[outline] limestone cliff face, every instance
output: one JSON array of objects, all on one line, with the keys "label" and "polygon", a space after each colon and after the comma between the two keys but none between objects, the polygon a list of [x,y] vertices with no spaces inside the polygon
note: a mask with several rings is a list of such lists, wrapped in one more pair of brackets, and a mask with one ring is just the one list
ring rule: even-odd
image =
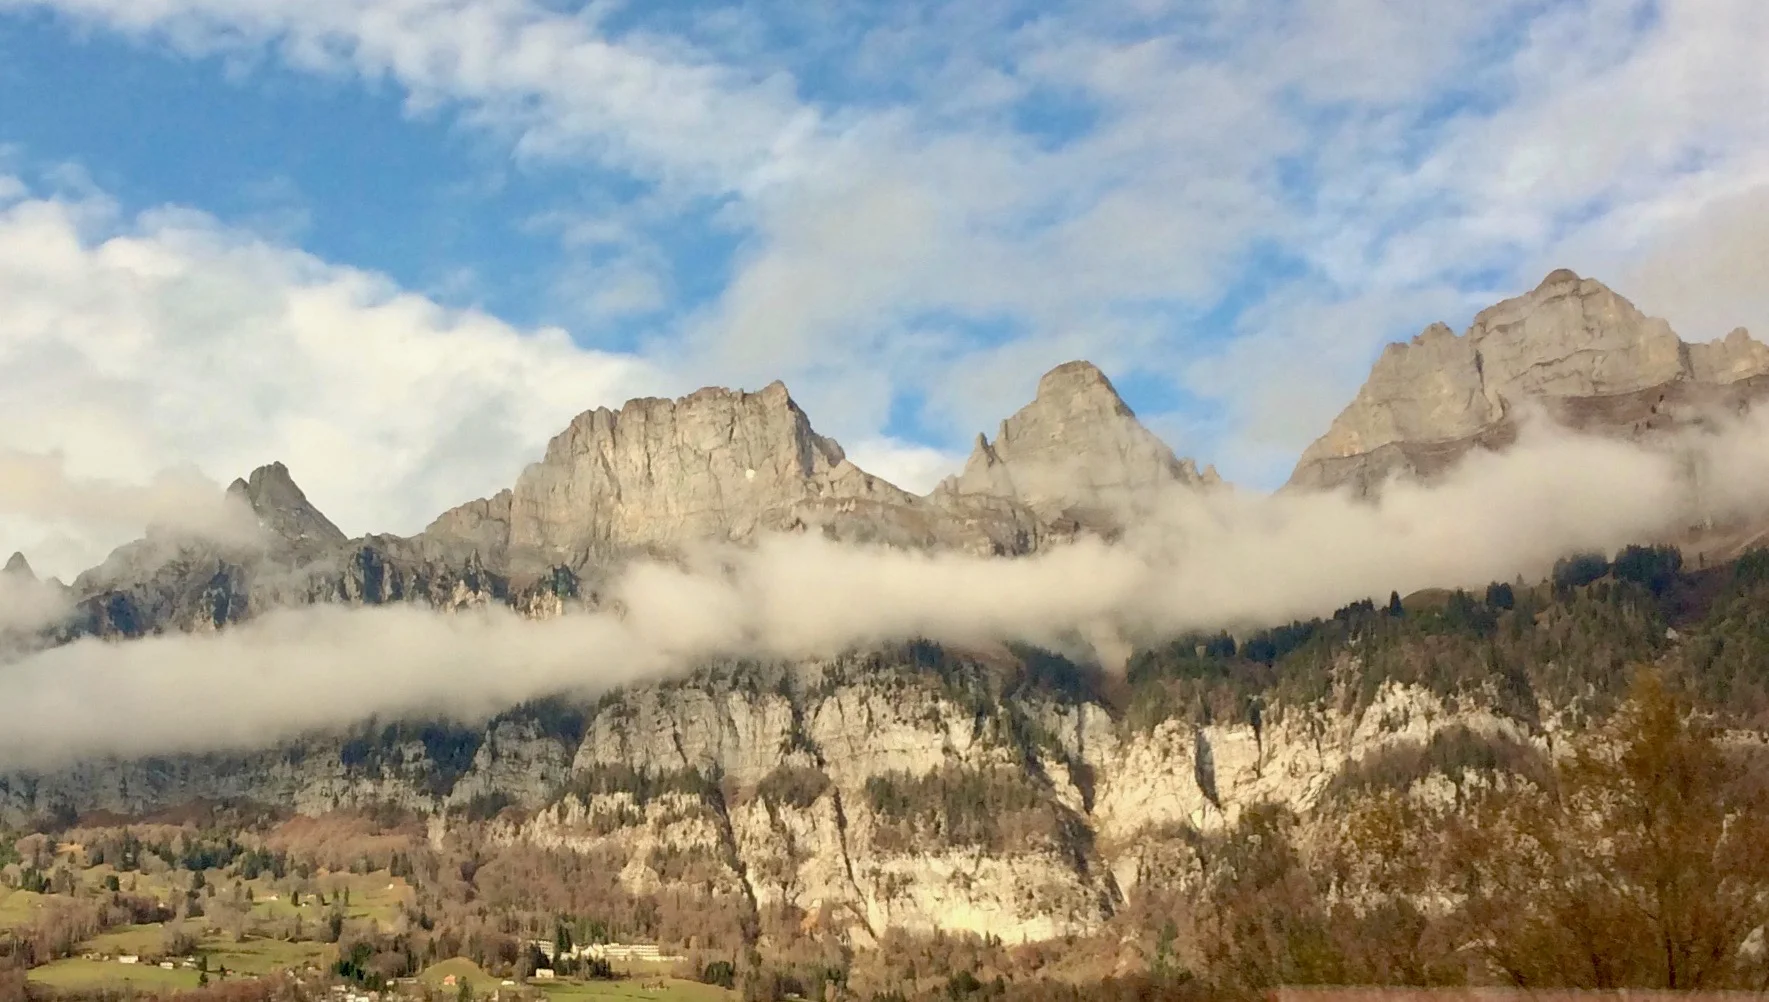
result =
[{"label": "limestone cliff face", "polygon": [[[1170,890],[1196,867],[1184,832],[1222,828],[1255,803],[1279,803],[1303,813],[1320,803],[1337,775],[1360,761],[1457,727],[1541,746],[1552,732],[1506,717],[1475,697],[1453,705],[1418,687],[1388,683],[1360,710],[1341,709],[1346,701],[1269,708],[1258,728],[1247,722],[1196,727],[1176,719],[1147,730],[1128,729],[1099,704],[1028,694],[996,704],[979,703],[963,678],[858,658],[632,690],[596,715],[576,755],[574,776],[630,767],[652,775],[719,775],[733,799],[719,801],[729,833],[729,878],[742,882],[756,906],[787,905],[831,923],[862,944],[886,929],[973,931],[1016,941],[1088,934],[1143,890]],[[656,887],[678,855],[665,852],[651,863],[635,862],[630,846],[670,844],[648,810],[621,808],[614,800],[568,799],[529,820],[510,823],[505,839],[600,854],[622,846],[622,875],[633,888]],[[973,779],[982,798],[1010,770],[1033,778],[1039,810],[1068,824],[1025,826],[995,845],[966,838],[963,818],[935,813],[929,823],[906,822],[891,793],[957,775]],[[987,808],[1003,826],[1027,814],[1026,805]],[[680,820],[681,808],[659,816]]]},{"label": "limestone cliff face", "polygon": [[1193,461],[1178,459],[1173,450],[1139,422],[1104,373],[1090,363],[1077,361],[1058,366],[1041,379],[1034,401],[1003,422],[994,443],[980,435],[962,473],[942,483],[933,496],[951,506],[979,496],[1018,500],[1048,521],[1114,516],[1119,520],[1160,492],[1176,486],[1197,488],[1218,482],[1213,468],[1200,473]]},{"label": "limestone cliff face", "polygon": [[[1000,656],[937,655],[911,647],[823,661],[715,666],[685,680],[635,687],[605,698],[575,725],[517,710],[479,728],[416,724],[367,729],[259,752],[84,763],[49,772],[0,774],[0,821],[99,808],[129,813],[196,799],[244,798],[314,814],[387,802],[432,814],[437,838],[460,835],[587,856],[631,894],[709,895],[726,908],[791,911],[867,947],[886,931],[961,930],[1027,942],[1093,933],[1141,894],[1169,892],[1197,875],[1187,832],[1221,829],[1252,805],[1274,801],[1303,813],[1321,804],[1348,767],[1457,727],[1545,748],[1558,730],[1551,712],[1530,723],[1508,716],[1475,691],[1451,701],[1416,686],[1387,683],[1361,703],[1339,690],[1316,702],[1268,706],[1259,718],[1198,726],[1179,718],[1134,728],[1092,696],[1030,687],[1003,690]],[[1451,779],[1434,774],[1420,795],[1455,796]],[[1334,672],[1355,688],[1361,667],[1349,653]]]},{"label": "limestone cliff face", "polygon": [[835,442],[816,433],[783,384],[775,382],[756,394],[708,387],[679,400],[637,399],[614,411],[602,407],[580,415],[550,443],[544,458],[524,471],[512,490],[448,511],[426,530],[425,537],[463,543],[512,566],[583,562],[627,553],[669,551],[703,540],[743,541],[769,531],[814,531],[835,539],[919,548],[952,548],[984,553],[1024,552],[1034,546],[1039,532],[1033,517],[1009,502],[953,515],[854,466]]},{"label": "limestone cliff face", "polygon": [[544,459],[525,470],[509,494],[447,513],[429,530],[433,535],[463,534],[518,553],[572,553],[672,547],[700,539],[742,539],[796,505],[852,499],[881,504],[908,505],[911,496],[853,466],[836,443],[816,434],[781,382],[775,382],[756,394],[709,388],[678,400],[637,399],[617,411],[601,408],[582,413],[549,444]]},{"label": "limestone cliff face", "polygon": [[1715,399],[1769,374],[1769,349],[1740,329],[1720,341],[1685,345],[1663,320],[1645,316],[1633,304],[1600,283],[1563,269],[1551,273],[1534,291],[1483,310],[1462,336],[1437,323],[1406,343],[1391,344],[1382,353],[1355,399],[1304,453],[1290,480],[1291,487],[1321,489],[1348,485],[1365,494],[1393,474],[1430,476],[1448,467],[1473,447],[1505,445],[1514,434],[1516,410],[1527,402],[1541,403],[1557,421],[1629,433],[1661,416],[1661,405]]}]

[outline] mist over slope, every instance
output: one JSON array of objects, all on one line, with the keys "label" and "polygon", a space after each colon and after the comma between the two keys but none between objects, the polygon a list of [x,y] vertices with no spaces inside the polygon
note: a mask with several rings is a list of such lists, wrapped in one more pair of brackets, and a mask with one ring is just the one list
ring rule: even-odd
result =
[{"label": "mist over slope", "polygon": [[[1752,416],[1650,445],[1535,428],[1504,453],[1478,453],[1439,483],[1398,482],[1372,503],[1341,493],[1259,495],[1231,490],[1169,489],[1140,501],[1142,519],[1111,541],[1089,536],[1016,558],[920,551],[786,534],[691,547],[674,560],[632,560],[606,585],[602,606],[535,621],[496,604],[443,613],[405,604],[385,607],[324,604],[275,609],[227,629],[121,641],[87,638],[32,655],[0,669],[0,700],[19,711],[0,742],[0,760],[23,765],[83,756],[242,748],[373,715],[438,714],[476,721],[519,701],[554,693],[592,694],[628,682],[680,673],[715,658],[816,658],[917,637],[960,646],[1018,643],[1060,650],[1119,669],[1129,652],[1193,629],[1246,629],[1315,615],[1367,596],[1541,576],[1560,555],[1676,536],[1698,524],[1731,521],[1769,508],[1769,418]],[[1697,491],[1690,468],[1726,471]]]},{"label": "mist over slope", "polygon": [[[1363,597],[1542,576],[1558,556],[1638,542],[1686,540],[1694,529],[1747,524],[1769,509],[1769,414],[1695,401],[1650,426],[1561,422],[1566,393],[1496,398],[1507,432],[1503,448],[1480,448],[1457,426],[1455,463],[1325,490],[1246,491],[1223,485],[1150,435],[1096,367],[1071,362],[1047,374],[1034,401],[978,445],[963,475],[918,498],[858,469],[833,441],[820,437],[780,383],[754,394],[708,389],[676,401],[642,400],[581,415],[509,491],[450,510],[418,537],[346,540],[275,463],[219,494],[181,475],[135,490],[69,478],[54,461],[7,457],[22,474],[0,497],[10,510],[64,510],[71,518],[152,518],[156,529],[62,591],[27,574],[6,574],[5,626],[23,642],[0,672],[0,702],[22,710],[0,741],[0,761],[22,766],[90,756],[243,748],[377,715],[436,714],[476,721],[518,701],[555,693],[588,694],[724,658],[811,659],[918,638],[959,646],[1030,644],[1119,669],[1130,653],[1195,629],[1245,630],[1320,614]],[[1568,281],[1589,297],[1619,298],[1592,283],[1556,277],[1505,310],[1525,312],[1513,355],[1561,352]],[[1579,335],[1606,345],[1585,362],[1634,394],[1641,379],[1615,375],[1641,341],[1675,336],[1623,309],[1615,329]],[[1349,415],[1399,406],[1379,401],[1390,355]]]}]

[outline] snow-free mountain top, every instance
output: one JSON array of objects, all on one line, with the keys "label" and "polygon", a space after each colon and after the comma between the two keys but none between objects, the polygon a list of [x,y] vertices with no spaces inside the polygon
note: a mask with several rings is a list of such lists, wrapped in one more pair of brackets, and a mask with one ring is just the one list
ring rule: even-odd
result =
[{"label": "snow-free mountain top", "polygon": [[1167,444],[1142,425],[1102,371],[1087,361],[1071,361],[1055,368],[1041,379],[1035,399],[1002,423],[994,443],[980,434],[962,473],[944,482],[936,494],[993,496],[1023,503],[1044,518],[1056,518],[1075,511],[1115,511],[1173,485],[1201,487],[1218,482],[1213,468],[1200,473],[1194,461],[1178,458]]},{"label": "snow-free mountain top", "polygon": [[1354,400],[1303,454],[1289,482],[1293,488],[1330,488],[1348,484],[1365,494],[1392,473],[1429,475],[1441,471],[1476,445],[1507,441],[1516,409],[1527,401],[1541,402],[1567,417],[1577,417],[1580,402],[1608,400],[1603,421],[1620,426],[1652,415],[1663,397],[1699,398],[1769,374],[1769,349],[1740,328],[1721,340],[1691,344],[1683,342],[1664,320],[1650,317],[1603,284],[1563,269],[1551,272],[1535,290],[1482,311],[1462,336],[1438,322],[1407,342],[1388,345]]},{"label": "snow-free mountain top", "polygon": [[248,477],[233,481],[227,492],[244,500],[258,518],[260,525],[282,539],[292,543],[334,544],[343,542],[347,537],[337,526],[315,508],[296,484],[286,466],[278,461],[254,470]]},{"label": "snow-free mountain top", "polygon": [[1016,553],[1031,549],[1067,509],[1098,503],[1098,492],[1203,483],[1201,475],[1139,423],[1098,368],[1077,361],[1055,369],[1040,382],[1037,400],[1006,421],[994,449],[983,439],[965,474],[928,498],[917,497],[854,465],[836,442],[818,434],[780,381],[754,393],[708,387],[676,400],[648,398],[584,412],[550,443],[543,460],[524,471],[512,489],[447,512],[426,530],[426,536],[469,541],[493,559],[552,562],[635,549],[671,549],[702,539],[743,540],[763,531],[815,529],[835,538],[984,553]]},{"label": "snow-free mountain top", "polygon": [[281,462],[261,467],[228,488],[267,532],[250,547],[218,539],[178,542],[163,535],[123,547],[76,585],[76,618],[66,635],[132,636],[166,630],[211,629],[288,604],[418,601],[444,606],[491,599],[537,614],[585,591],[632,556],[674,552],[703,541],[746,542],[768,532],[806,532],[841,541],[986,555],[1021,555],[1084,530],[1112,531],[1129,515],[1126,499],[1214,483],[1142,425],[1098,368],[1073,361],[1044,376],[1034,401],[1004,422],[993,446],[984,438],[967,471],[923,498],[855,466],[836,441],[820,435],[780,381],[753,392],[708,387],[677,399],[643,398],[578,414],[510,488],[444,512],[414,538],[375,535],[351,541],[307,498]]},{"label": "snow-free mountain top", "polygon": [[[1030,403],[1002,422],[993,440],[980,434],[964,471],[920,497],[856,466],[835,441],[820,435],[780,381],[753,392],[708,387],[677,399],[644,398],[580,413],[506,491],[450,509],[414,538],[374,535],[351,541],[310,502],[280,462],[263,467],[228,488],[266,531],[251,547],[219,540],[182,542],[164,533],[120,549],[74,586],[75,619],[62,636],[121,635],[219,626],[289,603],[420,601],[445,606],[490,598],[535,613],[582,594],[634,556],[676,552],[700,542],[746,542],[777,531],[926,551],[1019,556],[1086,532],[1112,534],[1134,522],[1168,491],[1209,489],[1216,473],[1179,456],[1139,421],[1101,370],[1083,360],[1050,369]],[[1528,293],[1486,309],[1461,336],[1440,324],[1384,351],[1357,397],[1301,458],[1290,487],[1304,490],[1349,486],[1368,496],[1391,474],[1434,476],[1478,446],[1503,447],[1516,433],[1520,409],[1533,402],[1568,424],[1629,435],[1677,425],[1688,406],[1745,406],[1769,384],[1769,349],[1740,330],[1712,343],[1691,344],[1597,281],[1561,269]]]},{"label": "snow-free mountain top", "polygon": [[3,573],[20,578],[36,581],[35,575],[28,561],[22,552],[14,552],[4,565]]}]

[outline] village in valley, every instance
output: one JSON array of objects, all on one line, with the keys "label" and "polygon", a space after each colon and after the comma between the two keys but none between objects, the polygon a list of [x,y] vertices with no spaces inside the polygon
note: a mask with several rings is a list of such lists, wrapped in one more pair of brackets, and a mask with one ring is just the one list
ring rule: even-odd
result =
[{"label": "village in valley", "polygon": [[[526,1002],[610,999],[716,1000],[728,996],[727,988],[682,977],[691,958],[653,943],[575,941],[563,924],[549,938],[510,939],[501,950],[515,961],[491,970],[465,957],[443,954],[419,887],[405,855],[387,854],[396,839],[344,837],[303,859],[300,851],[245,844],[190,825],[122,825],[66,831],[64,837],[0,835],[0,959],[28,961],[28,984],[66,998],[110,998],[114,992],[199,992],[227,987],[229,999],[294,998],[352,1002]],[[333,867],[317,858],[336,854],[342,843],[361,851],[354,861]],[[13,1002],[6,985],[0,983],[0,999]]]}]

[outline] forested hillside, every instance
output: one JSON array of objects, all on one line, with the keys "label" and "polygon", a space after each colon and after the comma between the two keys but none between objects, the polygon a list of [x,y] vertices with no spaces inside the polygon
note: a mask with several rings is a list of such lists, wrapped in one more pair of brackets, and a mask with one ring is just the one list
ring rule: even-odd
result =
[{"label": "forested hillside", "polygon": [[[514,731],[568,750],[556,782],[532,796],[459,796],[435,818],[393,802],[304,818],[246,799],[136,817],[71,808],[21,821],[2,837],[6,964],[36,971],[73,963],[111,929],[152,929],[171,953],[218,956],[257,942],[349,979],[398,979],[458,955],[497,975],[523,976],[538,965],[527,939],[654,942],[684,957],[673,969],[762,998],[1067,998],[1248,996],[1280,983],[1760,988],[1768,974],[1760,929],[1769,914],[1769,552],[1713,567],[1686,567],[1670,547],[1563,559],[1550,580],[1363,600],[1324,618],[1241,634],[1198,635],[1136,654],[1121,678],[1038,651],[964,652],[925,643],[827,666],[820,677],[744,662],[579,705],[554,699],[512,711],[488,729],[410,723],[357,729],[336,752],[346,771],[403,778],[418,796],[447,797]],[[757,756],[673,727],[676,767],[664,769],[647,736],[684,698],[781,714],[781,747]],[[866,686],[883,686],[900,710],[968,748],[893,758],[878,745],[884,722],[833,732],[819,719]],[[1051,936],[920,926],[904,908],[986,909],[990,887],[1025,895],[1014,922],[1064,913]],[[1180,744],[1166,778],[1127,775],[1166,739]],[[1308,739],[1341,753],[1285,758]],[[908,905],[937,884],[945,904]],[[848,871],[819,876],[820,856]]]}]

